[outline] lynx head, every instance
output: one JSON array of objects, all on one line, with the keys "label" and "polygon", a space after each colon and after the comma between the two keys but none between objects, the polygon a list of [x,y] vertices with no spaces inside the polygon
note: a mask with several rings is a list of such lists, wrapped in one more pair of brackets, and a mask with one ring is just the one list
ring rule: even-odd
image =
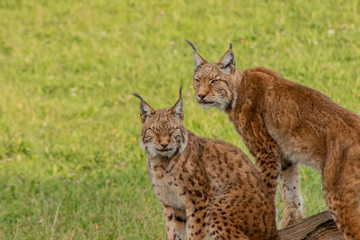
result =
[{"label": "lynx head", "polygon": [[140,105],[140,114],[142,122],[143,123],[140,142],[143,149],[153,157],[160,156],[164,156],[168,158],[172,157],[174,154],[181,153],[186,147],[188,138],[187,133],[183,124],[183,101],[181,95],[181,87],[180,90],[180,95],[175,105],[170,108],[154,110],[149,104],[144,101],[142,97],[135,93],[132,94],[141,100]]},{"label": "lynx head", "polygon": [[214,106],[224,111],[233,108],[235,105],[237,97],[235,85],[236,74],[235,63],[235,57],[232,48],[232,43],[229,49],[217,63],[208,63],[197,51],[194,45],[190,41],[186,40],[192,47],[194,51],[194,58],[195,64],[193,82],[193,86],[195,90],[195,97],[197,101],[204,109],[208,109]]}]

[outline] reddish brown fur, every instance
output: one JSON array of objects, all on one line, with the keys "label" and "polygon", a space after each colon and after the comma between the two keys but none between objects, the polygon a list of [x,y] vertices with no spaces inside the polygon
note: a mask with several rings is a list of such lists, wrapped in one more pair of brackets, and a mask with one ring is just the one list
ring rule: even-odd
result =
[{"label": "reddish brown fur", "polygon": [[140,109],[142,114],[143,125],[141,137],[141,143],[147,154],[147,161],[149,173],[155,193],[164,207],[168,239],[185,239],[185,229],[189,238],[193,240],[203,240],[207,234],[211,239],[251,239],[264,240],[279,239],[276,228],[275,211],[275,204],[268,196],[266,188],[260,178],[259,174],[251,162],[242,151],[229,143],[199,137],[184,128],[182,121],[183,117],[181,97],[173,108],[154,110],[142,100]]},{"label": "reddish brown fur", "polygon": [[[235,60],[232,50],[228,50],[218,63],[208,63],[194,50],[195,71],[193,84],[197,101],[205,108],[215,106],[225,111],[256,161],[258,167],[274,199],[276,195],[277,176],[280,174],[285,205],[285,217],[280,226],[286,226],[302,218],[302,199],[299,186],[298,162],[302,162],[320,170],[322,175],[325,198],[339,228],[348,240],[360,240],[360,117],[354,113],[339,106],[322,94],[314,90],[286,80],[277,73],[271,70],[263,68],[255,68],[242,71],[235,69]],[[214,84],[213,79],[218,79]]]}]

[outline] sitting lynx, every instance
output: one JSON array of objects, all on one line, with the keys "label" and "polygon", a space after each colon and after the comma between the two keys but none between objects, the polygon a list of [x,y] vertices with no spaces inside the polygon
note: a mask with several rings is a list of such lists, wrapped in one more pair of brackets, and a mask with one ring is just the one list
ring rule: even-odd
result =
[{"label": "sitting lynx", "polygon": [[267,195],[266,188],[263,184],[255,167],[241,150],[226,142],[202,138],[198,137],[184,127],[183,122],[183,103],[180,89],[180,98],[172,108],[155,110],[149,105],[137,94],[132,94],[141,99],[140,107],[141,119],[143,123],[141,135],[141,144],[147,154],[148,171],[157,197],[163,205],[166,222],[168,239],[185,239],[185,233],[187,228],[188,239],[201,240],[207,235],[212,239],[280,239],[277,234],[274,203]]},{"label": "sitting lynx", "polygon": [[265,182],[267,182],[273,199],[275,199],[277,180],[279,172],[282,186],[282,193],[285,205],[284,218],[279,227],[286,226],[302,218],[302,200],[299,184],[298,161],[319,169],[322,174],[323,188],[327,203],[339,228],[347,239],[360,240],[360,117],[354,113],[339,106],[322,94],[314,90],[286,80],[274,71],[262,68],[255,68],[242,71],[235,69],[235,58],[231,46],[218,63],[209,63],[201,57],[194,46],[188,41],[193,48],[194,52],[195,67],[193,81],[196,100],[205,108],[216,107],[226,112],[251,153],[254,157]]}]

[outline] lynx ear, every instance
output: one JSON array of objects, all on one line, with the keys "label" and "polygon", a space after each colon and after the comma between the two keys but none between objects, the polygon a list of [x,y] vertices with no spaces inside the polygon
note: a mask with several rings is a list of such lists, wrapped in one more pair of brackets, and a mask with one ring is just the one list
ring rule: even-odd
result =
[{"label": "lynx ear", "polygon": [[194,71],[195,71],[199,68],[205,63],[207,63],[207,61],[201,57],[201,56],[197,51],[195,47],[189,40],[184,40],[193,48],[194,54],[194,58],[195,66]]},{"label": "lynx ear", "polygon": [[235,58],[234,54],[232,50],[232,44],[230,44],[230,48],[229,49],[222,57],[219,62],[220,66],[220,67],[225,73],[230,74],[235,68]]},{"label": "lynx ear", "polygon": [[132,95],[140,99],[141,100],[140,105],[140,112],[142,123],[145,123],[155,112],[153,108],[143,100],[143,99],[140,95],[136,93],[132,93]]},{"label": "lynx ear", "polygon": [[184,117],[183,110],[183,106],[182,91],[182,87],[181,85],[179,92],[179,98],[177,102],[175,104],[171,109],[173,116],[182,121]]}]

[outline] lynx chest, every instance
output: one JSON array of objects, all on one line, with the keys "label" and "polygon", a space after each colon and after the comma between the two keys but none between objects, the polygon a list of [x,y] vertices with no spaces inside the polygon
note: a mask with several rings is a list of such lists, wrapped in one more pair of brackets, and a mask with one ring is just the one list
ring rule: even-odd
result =
[{"label": "lynx chest", "polygon": [[168,170],[166,164],[160,162],[154,161],[148,161],[148,169],[152,184],[156,195],[160,202],[168,206],[178,209],[185,210],[185,205],[183,200],[181,196],[182,188],[179,184],[177,177],[174,173]]}]

